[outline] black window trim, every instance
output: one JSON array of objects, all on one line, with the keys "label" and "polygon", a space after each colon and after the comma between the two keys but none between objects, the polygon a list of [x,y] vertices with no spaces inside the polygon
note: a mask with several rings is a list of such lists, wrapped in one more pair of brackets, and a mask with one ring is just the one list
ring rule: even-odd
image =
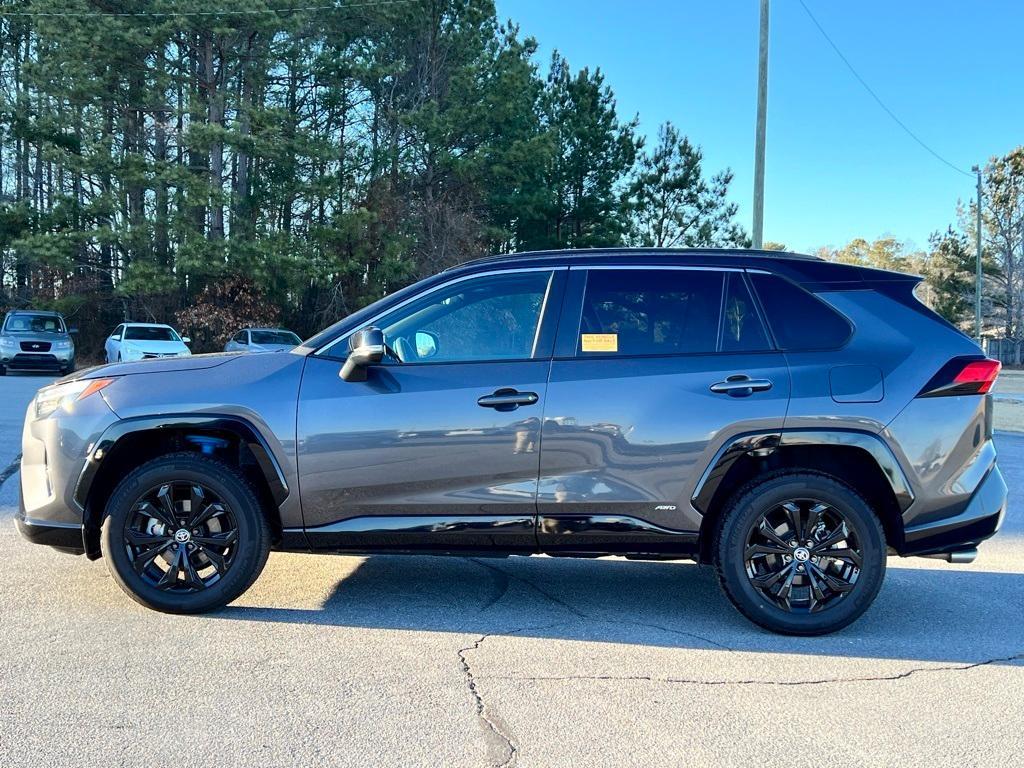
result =
[{"label": "black window trim", "polygon": [[[436,284],[424,291],[413,294],[368,319],[355,328],[350,329],[324,344],[311,354],[316,357],[343,363],[347,356],[331,355],[329,351],[343,342],[359,329],[373,325],[383,317],[413,302],[438,291],[467,280],[492,276],[533,272],[546,272],[550,275],[541,306],[533,346],[533,356],[525,358],[505,358],[474,360],[424,361],[396,364],[382,361],[381,365],[394,369],[409,367],[511,363],[550,361],[563,305],[565,281],[559,277],[566,275],[570,269],[568,265],[543,266],[497,269],[465,274],[453,279]],[[538,345],[548,336],[550,343],[545,343],[545,349],[538,350]]]},{"label": "black window trim", "polygon": [[[649,264],[622,264],[576,265],[570,266],[570,281],[566,294],[562,315],[565,322],[560,326],[553,359],[559,361],[588,360],[618,360],[721,356],[742,354],[746,355],[775,354],[779,352],[770,328],[767,324],[757,296],[746,274],[749,270],[743,267],[696,265],[661,265]],[[703,271],[722,273],[722,293],[719,306],[719,335],[716,341],[716,350],[708,352],[679,352],[648,354],[596,353],[579,354],[578,342],[582,319],[582,313],[588,274],[593,270]],[[744,280],[755,304],[755,310],[771,345],[769,349],[745,351],[721,350],[721,331],[723,320],[724,292],[727,288],[726,273],[739,273]],[[583,273],[583,279],[572,280],[572,275]],[[569,321],[570,312],[575,317],[575,321]]]}]

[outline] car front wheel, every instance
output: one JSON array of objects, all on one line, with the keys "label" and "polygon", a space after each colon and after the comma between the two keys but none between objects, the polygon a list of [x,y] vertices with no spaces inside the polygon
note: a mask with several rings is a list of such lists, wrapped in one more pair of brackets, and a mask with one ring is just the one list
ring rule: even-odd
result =
[{"label": "car front wheel", "polygon": [[772,631],[796,635],[821,635],[841,629],[857,619],[870,605],[880,589],[886,567],[886,545],[880,521],[866,501],[851,487],[829,475],[813,472],[785,472],[754,481],[738,492],[724,514],[716,545],[716,565],[722,587],[737,609],[752,621]]},{"label": "car front wheel", "polygon": [[149,608],[172,613],[198,613],[222,607],[237,598],[256,580],[265,565],[270,547],[270,530],[255,493],[239,470],[216,459],[192,453],[177,453],[154,459],[131,472],[115,489],[108,502],[101,534],[102,549],[114,581],[135,600]]}]

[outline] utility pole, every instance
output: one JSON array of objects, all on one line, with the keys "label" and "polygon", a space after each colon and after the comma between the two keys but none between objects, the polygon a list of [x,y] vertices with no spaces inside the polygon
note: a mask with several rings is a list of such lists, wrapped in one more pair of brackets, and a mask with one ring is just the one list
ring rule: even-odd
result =
[{"label": "utility pole", "polygon": [[760,22],[757,101],[754,178],[752,242],[753,248],[758,249],[763,246],[763,220],[766,124],[767,81],[769,33],[769,0],[760,0]]},{"label": "utility pole", "polygon": [[981,313],[982,291],[982,169],[976,165],[971,168],[977,174],[976,219],[976,270],[975,303],[975,336],[979,344],[982,345],[982,318]]}]

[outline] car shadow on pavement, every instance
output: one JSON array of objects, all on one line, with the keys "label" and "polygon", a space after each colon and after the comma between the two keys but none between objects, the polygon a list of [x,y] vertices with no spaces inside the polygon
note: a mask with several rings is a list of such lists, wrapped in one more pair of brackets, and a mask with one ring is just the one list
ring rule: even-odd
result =
[{"label": "car shadow on pavement", "polygon": [[223,619],[472,634],[481,636],[500,635],[670,647],[969,663],[1024,654],[1024,574],[970,571],[940,564],[934,568],[900,568],[891,558],[885,584],[873,607],[858,622],[837,634],[815,638],[784,637],[759,629],[735,611],[721,592],[712,569],[683,563],[512,557],[507,559],[381,555],[366,558],[335,585],[328,599],[317,609],[230,606],[213,615]]}]

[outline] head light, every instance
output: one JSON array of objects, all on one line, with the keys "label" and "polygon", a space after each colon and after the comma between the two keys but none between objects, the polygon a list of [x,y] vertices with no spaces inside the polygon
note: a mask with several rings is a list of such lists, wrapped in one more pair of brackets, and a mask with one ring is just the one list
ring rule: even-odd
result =
[{"label": "head light", "polygon": [[49,386],[39,390],[34,401],[35,415],[37,419],[45,418],[60,408],[70,409],[75,402],[82,400],[98,392],[113,382],[113,377],[104,379],[81,379],[67,383]]},{"label": "head light", "polygon": [[72,343],[70,339],[63,339],[53,342],[53,348],[57,350],[67,350],[72,347]]}]

